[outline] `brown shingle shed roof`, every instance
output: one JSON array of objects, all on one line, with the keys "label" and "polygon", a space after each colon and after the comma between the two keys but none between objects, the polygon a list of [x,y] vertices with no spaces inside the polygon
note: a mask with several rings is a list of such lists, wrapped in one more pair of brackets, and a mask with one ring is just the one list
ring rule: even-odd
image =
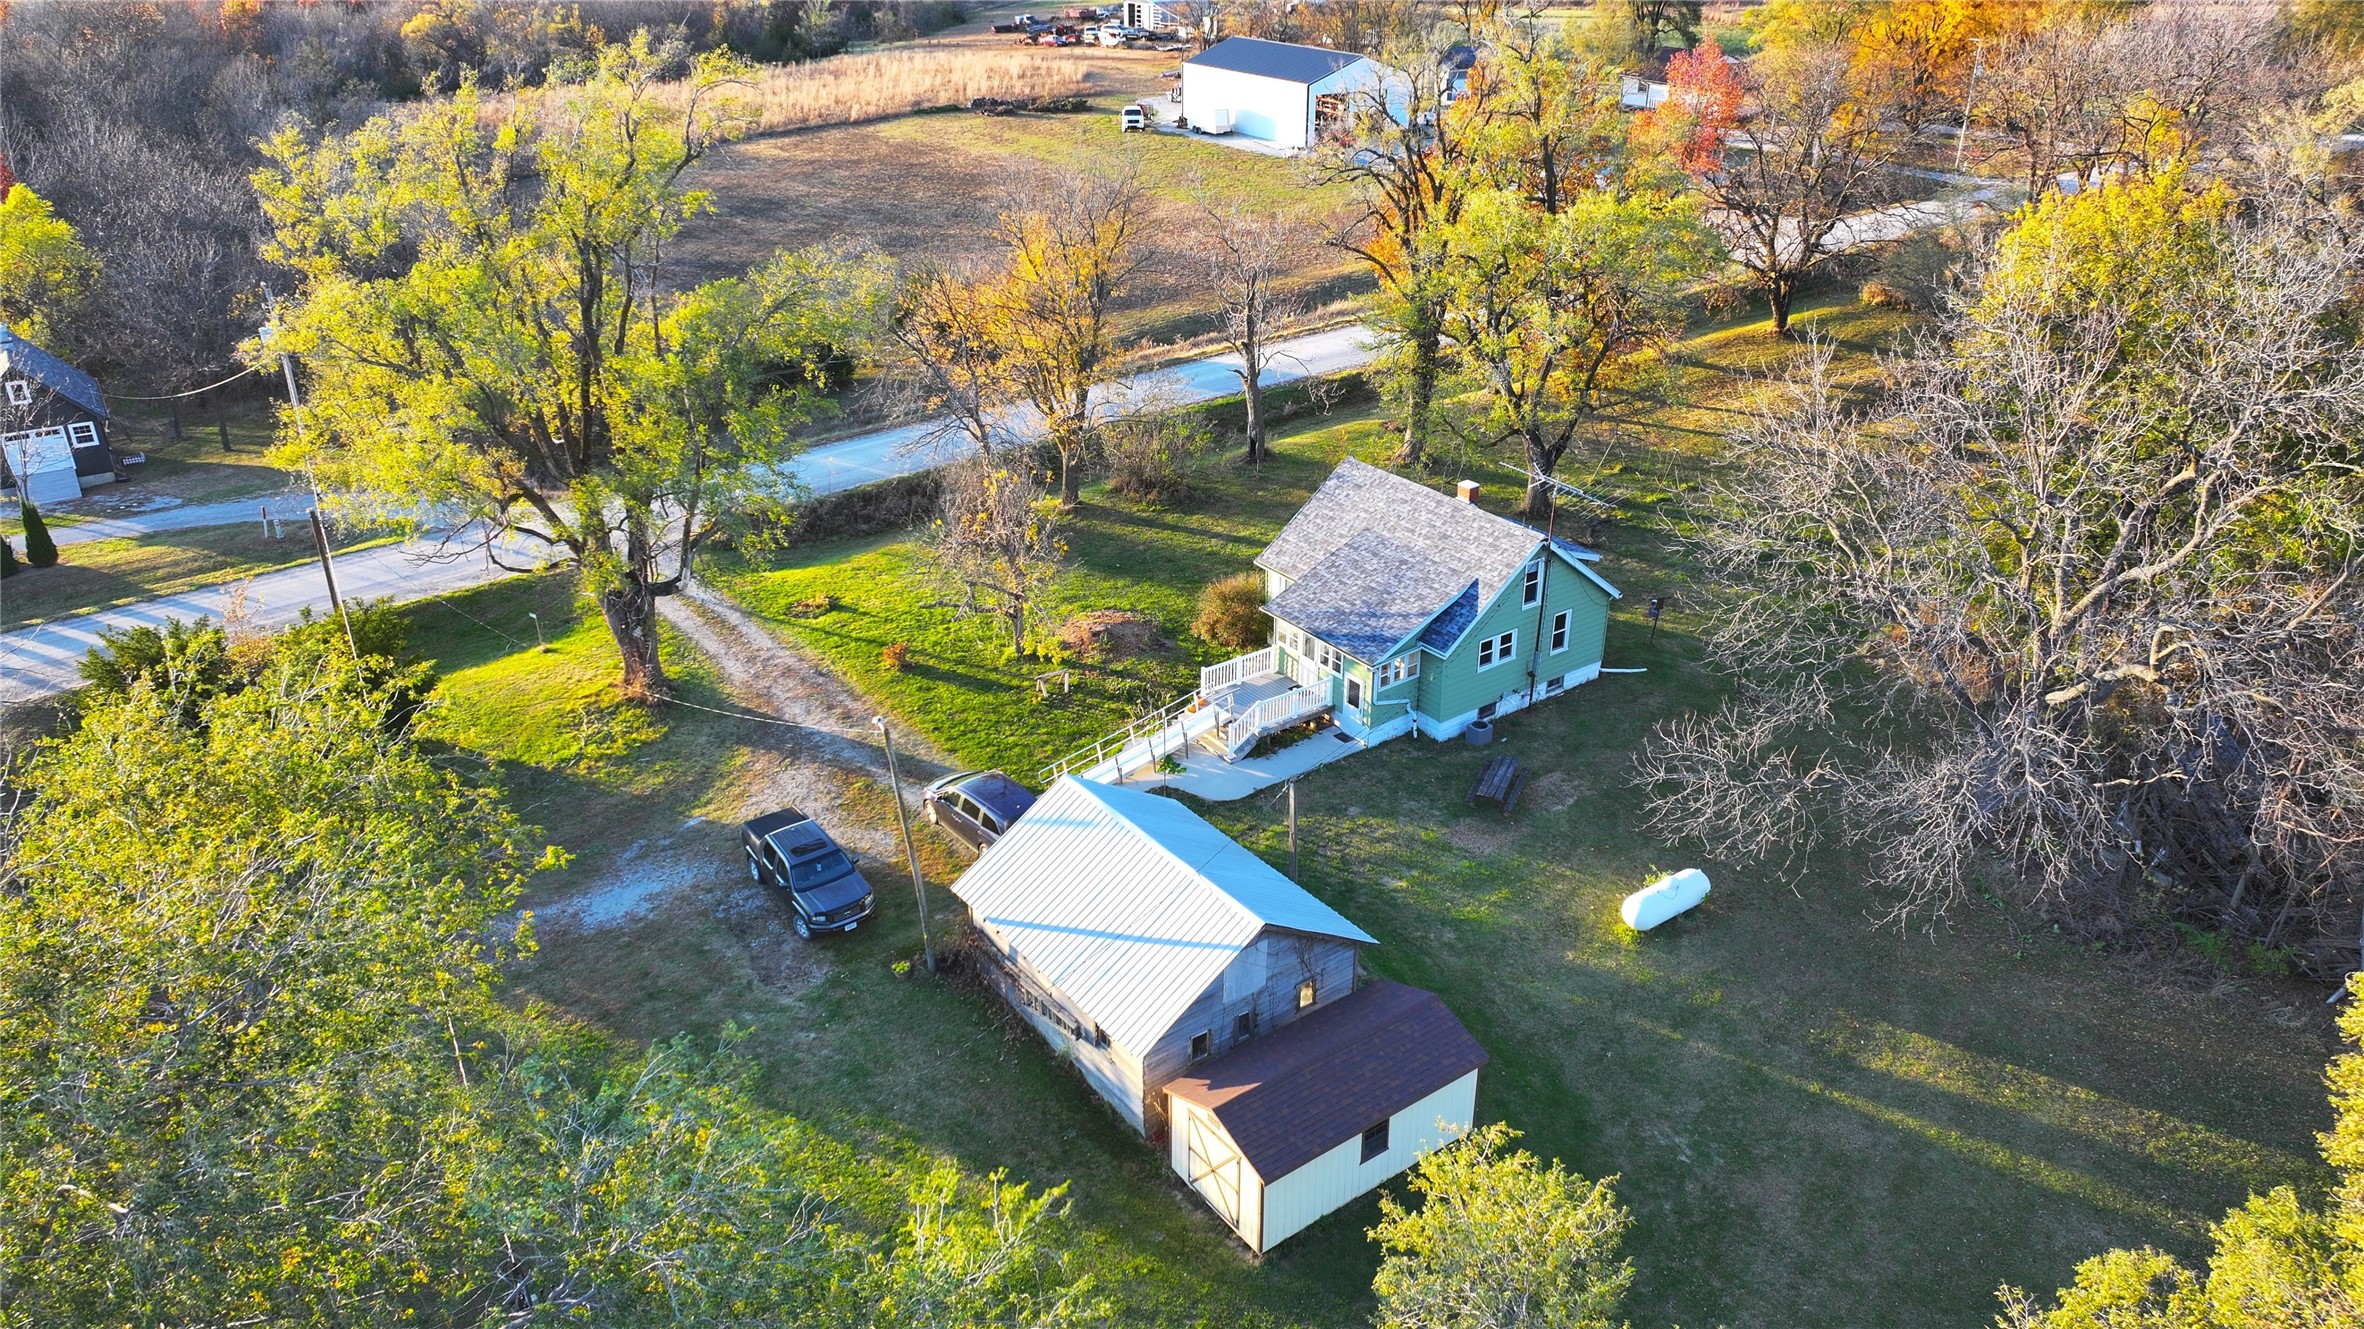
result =
[{"label": "brown shingle shed roof", "polygon": [[1210,1109],[1261,1178],[1272,1182],[1488,1062],[1488,1055],[1437,996],[1425,991],[1380,979],[1168,1083],[1171,1096]]}]

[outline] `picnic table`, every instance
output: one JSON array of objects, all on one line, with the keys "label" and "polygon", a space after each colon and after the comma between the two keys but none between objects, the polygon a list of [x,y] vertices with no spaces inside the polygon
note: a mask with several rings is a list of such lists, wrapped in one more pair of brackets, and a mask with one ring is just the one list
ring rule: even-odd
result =
[{"label": "picnic table", "polygon": [[1473,804],[1481,799],[1496,802],[1506,816],[1513,811],[1526,781],[1526,776],[1516,758],[1504,753],[1488,759],[1464,802]]}]

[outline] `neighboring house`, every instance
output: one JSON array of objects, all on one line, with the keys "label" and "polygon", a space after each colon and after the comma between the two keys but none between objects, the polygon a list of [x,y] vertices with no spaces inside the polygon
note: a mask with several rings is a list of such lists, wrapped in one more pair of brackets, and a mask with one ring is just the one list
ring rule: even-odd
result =
[{"label": "neighboring house", "polygon": [[1152,1135],[1165,1126],[1165,1086],[1191,1068],[1346,996],[1353,989],[1357,950],[1374,939],[1175,800],[1062,777],[952,885],[990,951],[985,968],[996,987],[1135,1128]]},{"label": "neighboring house", "polygon": [[[1230,132],[1295,151],[1311,147],[1323,135],[1342,129],[1352,117],[1351,97],[1388,82],[1388,72],[1374,60],[1350,51],[1232,36],[1185,60],[1181,67],[1182,114],[1192,128],[1205,132]],[[1398,97],[1390,91],[1391,108]]]},{"label": "neighboring house", "polygon": [[22,486],[22,495],[40,503],[74,499],[89,485],[109,483],[118,478],[118,464],[108,442],[108,412],[97,384],[91,377],[0,324],[0,490]]},{"label": "neighboring house", "polygon": [[1441,740],[1594,679],[1600,672],[1609,604],[1621,594],[1594,569],[1598,553],[1479,509],[1474,484],[1463,482],[1459,499],[1355,459],[1343,461],[1255,562],[1266,575],[1274,645],[1202,671],[1201,706],[1217,716],[1217,748],[1234,757],[1259,736],[1326,710],[1343,731],[1369,745],[1413,731]]},{"label": "neighboring house", "polygon": [[1665,103],[1671,93],[1666,82],[1650,80],[1630,74],[1622,77],[1620,103],[1622,109],[1637,111],[1653,109]]},{"label": "neighboring house", "polygon": [[1477,1077],[1489,1057],[1436,995],[1392,982],[1376,981],[1270,1035],[1190,1071],[1166,1085],[1171,1117],[1170,1164],[1254,1251],[1262,1253],[1413,1164],[1421,1155],[1464,1134],[1474,1122]]}]

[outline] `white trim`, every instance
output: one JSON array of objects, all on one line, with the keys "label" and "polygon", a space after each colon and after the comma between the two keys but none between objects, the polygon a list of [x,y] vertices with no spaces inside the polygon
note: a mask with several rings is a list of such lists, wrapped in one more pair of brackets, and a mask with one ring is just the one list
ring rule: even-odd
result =
[{"label": "white trim", "polygon": [[[1504,664],[1514,662],[1518,659],[1517,648],[1518,629],[1514,628],[1478,641],[1478,661],[1475,671],[1481,673]],[[1490,647],[1494,656],[1491,660],[1485,659]]]}]

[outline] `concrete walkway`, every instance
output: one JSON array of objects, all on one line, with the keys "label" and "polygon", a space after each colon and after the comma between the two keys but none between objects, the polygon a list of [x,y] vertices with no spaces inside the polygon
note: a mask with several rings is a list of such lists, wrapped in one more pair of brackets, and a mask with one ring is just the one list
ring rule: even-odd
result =
[{"label": "concrete walkway", "polygon": [[1133,788],[1165,788],[1215,802],[1236,800],[1280,784],[1340,758],[1365,750],[1364,744],[1333,727],[1262,757],[1251,757],[1228,763],[1197,744],[1187,744],[1177,752],[1186,767],[1180,774],[1162,775],[1149,766],[1115,782]]},{"label": "concrete walkway", "polygon": [[[46,698],[81,686],[79,663],[100,644],[100,632],[142,625],[161,626],[169,618],[223,620],[235,607],[248,623],[276,629],[295,622],[306,608],[320,614],[332,607],[318,563],[305,563],[233,582],[77,616],[0,634],[0,708]],[[344,598],[414,600],[478,585],[512,575],[492,564],[479,545],[449,552],[430,542],[409,542],[339,555],[335,562],[339,589]],[[520,540],[503,546],[503,557],[515,566],[529,566],[543,556]]]}]

